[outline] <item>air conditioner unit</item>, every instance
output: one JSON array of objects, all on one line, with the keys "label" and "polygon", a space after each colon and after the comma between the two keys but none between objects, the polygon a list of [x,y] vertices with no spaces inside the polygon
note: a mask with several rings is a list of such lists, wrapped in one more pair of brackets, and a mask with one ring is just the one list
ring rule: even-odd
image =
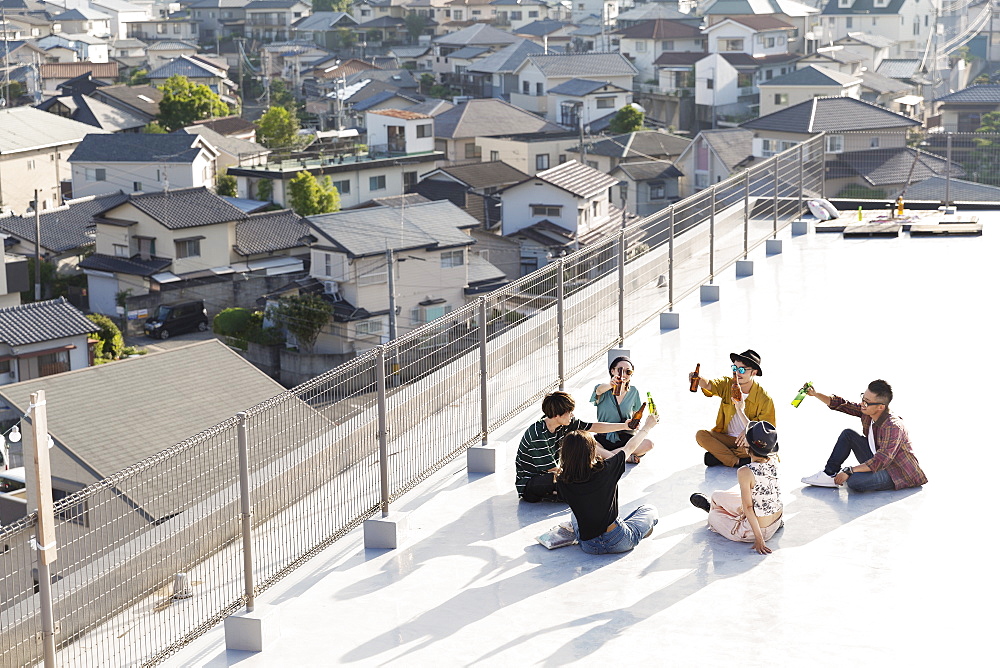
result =
[{"label": "air conditioner unit", "polygon": [[336,281],[329,281],[323,281],[324,288],[324,292],[333,296],[339,298],[339,283]]}]

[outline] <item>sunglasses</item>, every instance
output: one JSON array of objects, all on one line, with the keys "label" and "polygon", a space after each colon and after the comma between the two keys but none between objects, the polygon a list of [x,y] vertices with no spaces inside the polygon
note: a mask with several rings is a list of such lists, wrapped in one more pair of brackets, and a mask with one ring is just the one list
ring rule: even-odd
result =
[{"label": "sunglasses", "polygon": [[863,392],[861,395],[861,404],[863,407],[883,405],[881,406],[888,405],[883,402],[870,402],[866,400]]},{"label": "sunglasses", "polygon": [[739,367],[734,364],[733,366],[732,364],[732,369],[734,373],[744,374],[748,371],[748,367],[739,366]]},{"label": "sunglasses", "polygon": [[619,375],[623,374],[627,376],[631,376],[634,372],[634,370],[630,368],[620,368],[620,367],[613,370],[615,372]]}]

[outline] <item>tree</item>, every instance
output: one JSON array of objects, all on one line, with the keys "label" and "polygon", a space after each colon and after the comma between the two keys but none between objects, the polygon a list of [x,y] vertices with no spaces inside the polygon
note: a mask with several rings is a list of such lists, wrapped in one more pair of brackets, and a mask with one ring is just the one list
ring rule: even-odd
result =
[{"label": "tree", "polygon": [[644,113],[637,108],[634,104],[629,104],[619,110],[609,123],[609,131],[615,134],[622,134],[642,130],[644,121]]},{"label": "tree", "polygon": [[299,123],[294,113],[281,106],[271,106],[257,122],[257,141],[267,148],[276,148],[294,146],[298,137]]},{"label": "tree", "polygon": [[159,106],[160,111],[157,119],[164,128],[171,132],[184,127],[198,120],[228,115],[229,107],[207,85],[194,83],[181,75],[170,76],[161,88],[164,94]]},{"label": "tree", "polygon": [[237,180],[235,176],[229,175],[224,169],[216,176],[216,195],[234,197],[237,195]]},{"label": "tree", "polygon": [[167,134],[167,130],[156,121],[152,121],[143,127],[142,133],[149,134]]},{"label": "tree", "polygon": [[98,327],[98,332],[97,336],[101,343],[95,347],[95,355],[100,358],[114,360],[120,358],[124,350],[124,340],[120,330],[111,319],[106,316],[98,314],[92,314],[85,316]]},{"label": "tree", "polygon": [[315,0],[313,3],[313,12],[325,12],[329,11],[334,12],[343,12],[348,13],[351,5],[351,0]]},{"label": "tree", "polygon": [[293,210],[301,216],[307,216],[340,211],[340,199],[339,192],[333,185],[329,176],[325,177],[321,184],[310,172],[302,171],[290,180],[288,202]]},{"label": "tree", "polygon": [[279,299],[277,306],[271,308],[269,316],[294,336],[301,350],[311,350],[323,327],[327,325],[333,313],[332,305],[317,295],[307,294]]},{"label": "tree", "polygon": [[404,18],[406,30],[412,42],[417,42],[420,35],[424,33],[427,23],[426,17],[412,11]]}]

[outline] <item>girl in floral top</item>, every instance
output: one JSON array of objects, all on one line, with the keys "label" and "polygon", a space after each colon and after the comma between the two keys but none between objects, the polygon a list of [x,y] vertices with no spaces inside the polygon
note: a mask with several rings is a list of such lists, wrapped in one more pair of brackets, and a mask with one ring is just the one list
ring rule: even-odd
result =
[{"label": "girl in floral top", "polygon": [[738,470],[739,493],[727,491],[715,491],[710,500],[700,493],[692,494],[691,500],[692,504],[709,512],[708,521],[710,529],[731,540],[753,543],[753,549],[761,554],[768,554],[772,551],[765,543],[783,524],[781,520],[782,510],[777,468],[772,458],[778,451],[777,435],[774,426],[765,421],[749,422],[745,438],[751,457],[751,462]]}]

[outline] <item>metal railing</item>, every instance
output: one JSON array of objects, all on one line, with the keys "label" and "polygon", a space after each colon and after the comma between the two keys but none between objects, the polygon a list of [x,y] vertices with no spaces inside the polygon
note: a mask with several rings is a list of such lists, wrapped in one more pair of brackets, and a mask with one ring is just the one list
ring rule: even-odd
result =
[{"label": "metal railing", "polygon": [[[285,392],[167,450],[56,503],[58,559],[53,565],[52,605],[57,623],[58,662],[63,665],[157,664],[245,604],[309,558],[379,512],[387,514],[392,503],[472,445],[487,441],[496,429],[637,330],[773,236],[803,211],[803,200],[823,192],[823,138],[808,141],[568,256],[291,390]],[[31,540],[38,517],[33,514],[0,530],[0,640],[3,666],[25,666],[39,661],[38,595],[33,581]],[[172,588],[177,573],[184,573],[190,588]]]}]

